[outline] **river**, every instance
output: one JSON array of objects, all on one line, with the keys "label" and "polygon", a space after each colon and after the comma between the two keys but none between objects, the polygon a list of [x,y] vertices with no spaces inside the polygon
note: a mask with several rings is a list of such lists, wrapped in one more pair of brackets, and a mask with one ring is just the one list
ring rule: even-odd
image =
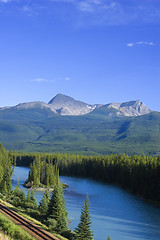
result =
[{"label": "river", "polygon": [[[60,176],[60,181],[65,183],[70,186],[64,192],[64,196],[66,200],[66,207],[68,211],[71,222],[69,226],[72,230],[78,225],[81,211],[87,193],[89,195],[90,203],[90,212],[92,221],[92,225],[91,227],[94,233],[94,240],[106,240],[109,234],[112,240],[160,240],[160,209],[150,204],[145,202],[141,199],[139,197],[135,196],[116,186],[88,179],[71,177]],[[24,189],[25,193],[27,191],[22,185],[27,178],[29,169],[22,167],[16,167],[12,179],[12,187],[15,188],[19,177],[20,187]],[[44,193],[36,190],[35,195],[38,202],[40,201]]]}]

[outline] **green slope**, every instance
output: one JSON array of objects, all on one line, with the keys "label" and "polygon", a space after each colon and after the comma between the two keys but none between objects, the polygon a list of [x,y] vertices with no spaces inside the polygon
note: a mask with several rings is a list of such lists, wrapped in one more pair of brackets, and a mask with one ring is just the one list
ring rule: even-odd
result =
[{"label": "green slope", "polygon": [[87,154],[99,154],[122,153],[124,152],[130,154],[154,154],[160,151],[160,113],[155,112],[139,117],[115,117],[116,110],[112,109],[110,110],[104,107],[103,108],[97,109],[91,113],[81,116],[59,116],[55,114],[49,109],[29,109],[24,110],[8,109],[0,111],[0,140],[6,148],[10,149],[23,151],[58,152],[69,152]]}]

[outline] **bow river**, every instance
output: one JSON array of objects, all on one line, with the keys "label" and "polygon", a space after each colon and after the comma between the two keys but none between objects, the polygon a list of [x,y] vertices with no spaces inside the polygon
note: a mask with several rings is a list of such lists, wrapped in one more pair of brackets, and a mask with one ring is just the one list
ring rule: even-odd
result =
[{"label": "bow river", "polygon": [[[84,178],[78,178],[72,177],[60,176],[60,181],[70,186],[64,191],[64,195],[66,202],[66,206],[71,222],[69,226],[72,230],[78,225],[81,211],[87,193],[89,195],[90,203],[90,211],[92,222],[92,228],[94,235],[94,240],[106,240],[109,234],[112,240],[160,240],[160,209],[150,204],[145,202],[141,199],[139,197],[135,196],[116,186],[92,180]],[[12,185],[14,189],[16,187],[18,178],[19,178],[20,186],[25,192],[29,191],[21,186],[27,178],[28,174],[29,168],[20,167],[16,167],[12,179]],[[43,198],[43,192],[39,191],[35,191],[35,196],[38,202]]]}]

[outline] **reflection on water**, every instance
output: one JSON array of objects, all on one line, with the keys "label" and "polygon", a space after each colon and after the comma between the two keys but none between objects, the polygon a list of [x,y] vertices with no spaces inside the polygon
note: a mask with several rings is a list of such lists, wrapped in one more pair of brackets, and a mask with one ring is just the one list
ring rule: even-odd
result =
[{"label": "reflection on water", "polygon": [[[64,192],[65,197],[66,201],[66,206],[69,213],[69,219],[72,221],[69,228],[74,229],[78,225],[79,221],[80,214],[83,203],[87,193],[88,193],[90,201],[90,210],[92,221],[92,229],[94,233],[94,240],[106,240],[108,235],[110,235],[112,240],[160,240],[160,209],[153,206],[143,201],[137,197],[115,186],[106,184],[91,180],[71,177],[67,177],[61,176],[60,178],[61,182],[68,183],[66,184],[70,186]],[[12,185],[14,189],[17,182],[18,176],[19,178],[20,186],[23,187],[22,185],[26,179],[28,175],[28,168],[16,167],[14,172]],[[40,201],[44,193],[40,191],[36,191],[35,196],[38,202]],[[27,191],[25,188],[24,190],[26,193]]]}]

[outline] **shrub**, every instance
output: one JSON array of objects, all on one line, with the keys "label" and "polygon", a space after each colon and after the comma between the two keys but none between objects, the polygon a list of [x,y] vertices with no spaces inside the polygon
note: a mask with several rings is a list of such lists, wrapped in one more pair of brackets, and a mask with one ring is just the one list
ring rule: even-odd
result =
[{"label": "shrub", "polygon": [[4,233],[5,232],[8,235],[13,239],[18,240],[33,240],[34,238],[30,236],[27,232],[15,224],[9,219],[2,214],[0,212],[0,227]]},{"label": "shrub", "polygon": [[57,221],[56,220],[52,218],[48,218],[46,222],[46,224],[50,230],[54,230],[57,224]]}]

